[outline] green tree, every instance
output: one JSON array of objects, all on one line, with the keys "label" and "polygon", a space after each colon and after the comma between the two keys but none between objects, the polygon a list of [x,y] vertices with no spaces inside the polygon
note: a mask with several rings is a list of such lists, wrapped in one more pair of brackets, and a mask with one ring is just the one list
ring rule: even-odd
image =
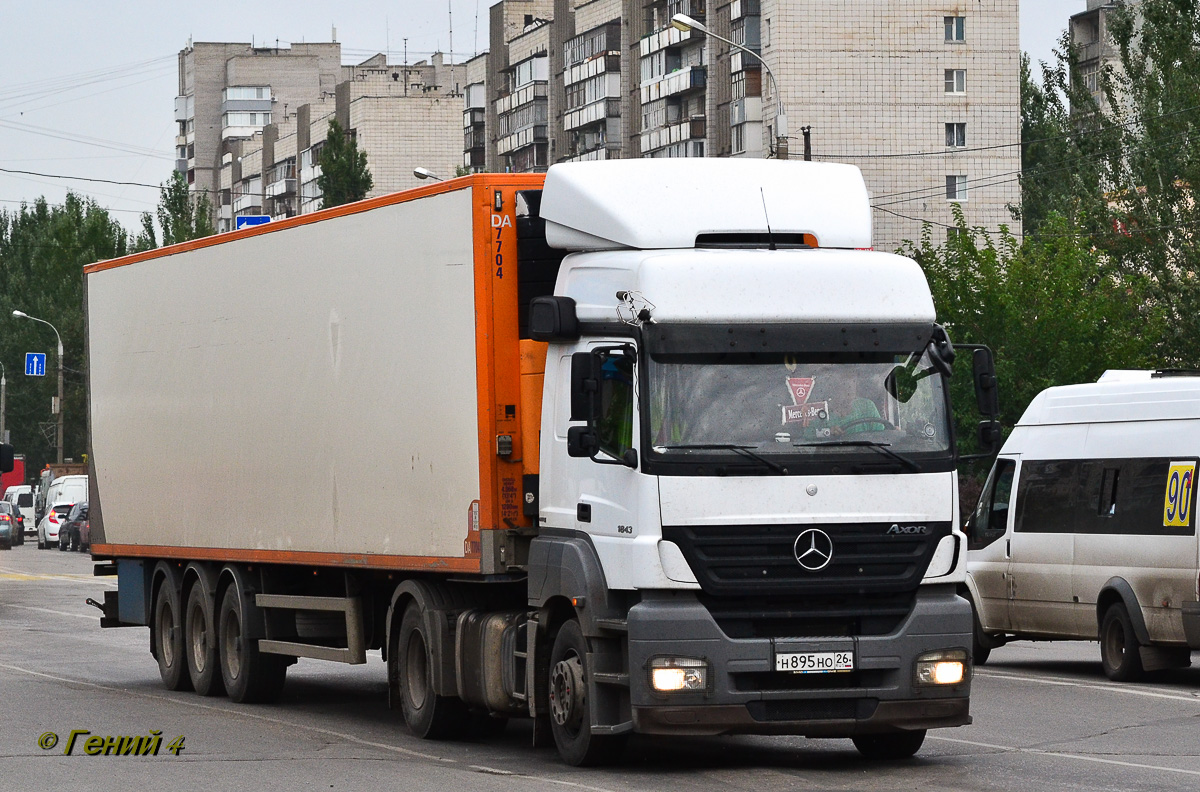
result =
[{"label": "green tree", "polygon": [[[1145,300],[1146,282],[1117,269],[1063,215],[1051,214],[1044,219],[1039,235],[1019,240],[1005,229],[997,237],[966,226],[961,211],[956,211],[958,230],[944,246],[932,245],[930,225],[925,227],[919,244],[909,243],[901,252],[921,263],[930,285],[938,315],[954,342],[987,344],[994,351],[1001,398],[1001,423],[1010,430],[1037,392],[1053,385],[1094,381],[1107,369],[1147,367],[1153,356],[1152,343],[1161,323]],[[959,438],[973,437],[976,414],[969,359],[957,366],[952,387]]]},{"label": "green tree", "polygon": [[[206,195],[192,196],[183,174],[173,170],[171,178],[160,187],[159,203],[155,213],[162,233],[162,245],[170,245],[212,235],[215,231],[212,220],[212,205]],[[150,213],[143,213],[141,221],[143,231],[134,239],[133,246],[136,250],[151,249],[157,247],[156,235]]]},{"label": "green tree", "polygon": [[1151,287],[1149,297],[1166,318],[1159,346],[1160,357],[1170,366],[1200,367],[1200,352],[1194,340],[1200,335],[1200,248],[1197,244],[1200,219],[1200,116],[1200,5],[1194,0],[1146,0],[1113,13],[1109,28],[1120,55],[1120,67],[1107,76],[1114,96],[1112,119],[1122,130],[1123,156],[1112,165],[1110,198],[1118,230],[1101,243],[1115,260],[1128,272],[1146,276]]},{"label": "green tree", "polygon": [[1023,54],[1021,60],[1021,205],[1018,213],[1026,235],[1036,234],[1051,214],[1065,215],[1078,226],[1093,232],[1102,232],[1109,224],[1109,211],[1104,196],[1106,179],[1113,163],[1119,162],[1122,149],[1120,129],[1099,112],[1099,107],[1082,80],[1069,39],[1064,31],[1053,64],[1040,63],[1041,81],[1034,80],[1029,57]]},{"label": "green tree", "polygon": [[321,174],[317,180],[323,196],[322,208],[327,208],[364,199],[373,186],[373,180],[367,166],[367,154],[358,150],[356,138],[346,133],[335,119],[330,119],[326,141],[320,156]]},{"label": "green tree", "polygon": [[[27,454],[27,468],[33,473],[55,458],[54,435],[42,430],[55,419],[51,412],[51,397],[57,393],[55,334],[43,324],[11,316],[15,309],[51,323],[60,332],[64,348],[64,457],[78,460],[87,449],[84,328],[82,268],[89,263],[121,256],[129,252],[129,238],[123,227],[93,201],[70,193],[62,205],[49,205],[43,198],[12,211],[0,210],[0,319],[5,325],[0,337],[0,358],[7,372],[8,384],[6,424],[17,452]],[[47,377],[27,377],[23,374],[25,352],[47,352]]]}]

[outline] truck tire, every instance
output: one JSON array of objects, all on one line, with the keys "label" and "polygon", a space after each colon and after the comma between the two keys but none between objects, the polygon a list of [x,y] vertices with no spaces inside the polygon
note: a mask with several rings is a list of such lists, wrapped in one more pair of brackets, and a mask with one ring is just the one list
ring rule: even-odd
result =
[{"label": "truck tire", "polygon": [[551,732],[560,755],[565,762],[573,766],[592,766],[612,763],[620,754],[626,741],[626,735],[597,735],[592,733],[588,695],[590,671],[588,667],[588,645],[578,621],[572,619],[562,624],[554,637],[549,662],[549,703]]},{"label": "truck tire", "polygon": [[854,746],[864,757],[871,760],[892,761],[910,758],[918,752],[926,736],[926,730],[918,730],[881,734],[856,736],[852,738]]},{"label": "truck tire", "polygon": [[465,704],[457,697],[439,696],[434,692],[432,642],[426,637],[420,605],[411,601],[405,610],[398,636],[396,657],[401,708],[406,724],[415,736],[426,739],[447,739],[464,736],[468,731],[470,714]]},{"label": "truck tire", "polygon": [[223,695],[224,691],[215,627],[215,605],[206,594],[204,586],[197,582],[190,588],[185,609],[185,651],[189,674],[196,692],[203,696]]},{"label": "truck tire", "polygon": [[284,686],[288,662],[285,656],[262,653],[258,647],[258,640],[264,634],[262,613],[248,596],[240,590],[239,582],[235,581],[225,587],[217,613],[217,644],[222,681],[226,692],[231,700],[238,703],[269,703],[278,699]]},{"label": "truck tire", "polygon": [[152,638],[154,642],[154,654],[157,660],[162,681],[167,689],[175,691],[190,690],[191,686],[184,648],[184,633],[179,589],[176,584],[175,575],[168,573],[161,577],[155,593]]},{"label": "truck tire", "polygon": [[1105,612],[1100,629],[1100,647],[1102,667],[1107,677],[1115,681],[1133,681],[1143,676],[1143,670],[1140,653],[1140,644],[1133,629],[1131,620],[1123,603],[1118,602],[1110,606]]}]

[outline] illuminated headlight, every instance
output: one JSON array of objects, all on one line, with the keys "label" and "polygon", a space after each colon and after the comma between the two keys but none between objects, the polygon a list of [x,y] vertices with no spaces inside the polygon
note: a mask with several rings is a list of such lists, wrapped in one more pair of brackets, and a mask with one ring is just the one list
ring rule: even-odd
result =
[{"label": "illuminated headlight", "polygon": [[652,660],[650,667],[651,685],[656,692],[688,692],[705,691],[707,687],[707,663],[702,659],[670,657],[660,657]]},{"label": "illuminated headlight", "polygon": [[961,683],[965,677],[967,655],[965,650],[943,650],[924,654],[918,657],[916,664],[916,681],[918,685],[953,685]]}]

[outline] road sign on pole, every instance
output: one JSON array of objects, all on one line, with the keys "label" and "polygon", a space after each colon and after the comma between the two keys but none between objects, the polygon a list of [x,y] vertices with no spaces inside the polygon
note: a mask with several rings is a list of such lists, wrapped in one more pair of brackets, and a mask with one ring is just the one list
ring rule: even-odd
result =
[{"label": "road sign on pole", "polygon": [[28,376],[45,376],[46,353],[27,353],[25,363],[25,374]]}]

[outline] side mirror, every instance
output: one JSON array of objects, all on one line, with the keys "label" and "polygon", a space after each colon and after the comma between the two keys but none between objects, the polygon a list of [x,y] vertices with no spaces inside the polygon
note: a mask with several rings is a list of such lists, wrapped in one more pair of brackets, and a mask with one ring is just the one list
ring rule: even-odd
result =
[{"label": "side mirror", "polygon": [[990,455],[999,450],[1002,440],[1002,430],[999,421],[993,419],[980,422],[978,429],[978,439],[981,453],[985,455]]},{"label": "side mirror", "polygon": [[587,351],[574,353],[571,360],[571,421],[585,421],[591,423],[599,419],[600,407],[600,381],[602,374],[601,368],[602,364],[598,355]]},{"label": "side mirror", "polygon": [[567,441],[567,449],[569,457],[584,458],[592,458],[599,452],[599,437],[595,429],[591,426],[576,426],[568,428]]},{"label": "side mirror", "polygon": [[529,333],[533,340],[547,342],[578,339],[580,334],[575,302],[573,298],[562,296],[543,296],[534,298],[530,303],[529,312]]},{"label": "side mirror", "polygon": [[0,444],[0,472],[5,473],[11,472],[14,468],[15,463],[14,448],[11,444]]},{"label": "side mirror", "polygon": [[998,384],[995,372],[993,356],[991,350],[985,347],[979,347],[974,350],[973,359],[973,374],[978,408],[981,414],[991,419],[999,415],[998,392]]},{"label": "side mirror", "polygon": [[929,353],[930,359],[935,369],[948,378],[951,376],[953,364],[956,354],[955,350],[944,328],[939,325],[935,325],[933,335],[929,344]]}]

